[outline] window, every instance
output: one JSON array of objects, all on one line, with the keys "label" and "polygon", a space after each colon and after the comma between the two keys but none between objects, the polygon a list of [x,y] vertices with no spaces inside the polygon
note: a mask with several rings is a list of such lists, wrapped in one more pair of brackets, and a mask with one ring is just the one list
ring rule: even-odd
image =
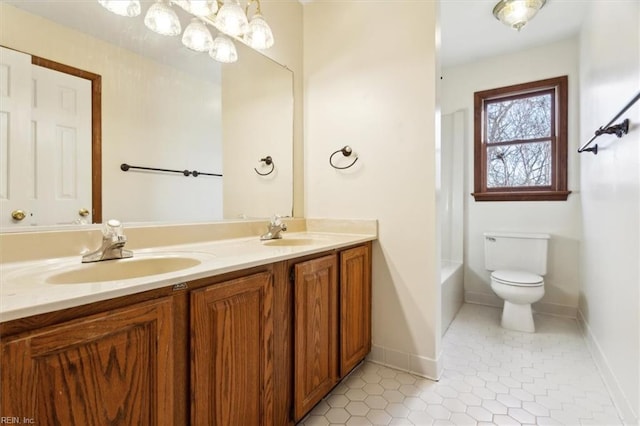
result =
[{"label": "window", "polygon": [[567,188],[567,95],[568,77],[555,78],[474,93],[474,173],[475,179],[473,195],[477,201],[525,201],[566,200],[570,192]]}]

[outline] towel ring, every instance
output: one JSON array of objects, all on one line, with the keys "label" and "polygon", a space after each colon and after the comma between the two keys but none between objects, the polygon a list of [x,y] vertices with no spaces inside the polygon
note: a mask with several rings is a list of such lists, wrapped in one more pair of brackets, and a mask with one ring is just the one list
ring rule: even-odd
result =
[{"label": "towel ring", "polygon": [[332,167],[336,169],[342,170],[347,169],[351,167],[357,162],[358,158],[356,156],[352,163],[348,165],[343,167],[339,166],[336,166],[333,162],[333,158],[336,154],[341,153],[344,157],[348,157],[352,155],[353,152],[351,147],[347,145],[340,149],[332,153],[329,159],[329,162]]},{"label": "towel ring", "polygon": [[255,168],[254,169],[254,170],[257,174],[261,176],[265,176],[269,175],[274,171],[275,167],[275,165],[271,156],[266,156],[265,158],[261,158],[259,162],[264,162],[267,166],[271,165],[271,170],[266,173],[262,173]]}]

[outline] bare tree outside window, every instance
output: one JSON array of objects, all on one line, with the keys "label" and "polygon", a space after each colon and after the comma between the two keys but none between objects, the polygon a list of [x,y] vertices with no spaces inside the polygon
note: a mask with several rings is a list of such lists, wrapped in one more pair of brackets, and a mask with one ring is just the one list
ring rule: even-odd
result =
[{"label": "bare tree outside window", "polygon": [[[499,101],[487,103],[486,113],[487,141],[487,187],[550,186],[551,177],[551,108],[552,94],[547,94],[504,101]],[[530,140],[538,140],[543,137],[549,140],[538,142],[519,142]],[[501,142],[514,142],[504,146]]]},{"label": "bare tree outside window", "polygon": [[567,114],[567,76],[475,93],[475,186],[474,197],[479,201],[561,200],[566,199],[569,193],[566,188]]}]

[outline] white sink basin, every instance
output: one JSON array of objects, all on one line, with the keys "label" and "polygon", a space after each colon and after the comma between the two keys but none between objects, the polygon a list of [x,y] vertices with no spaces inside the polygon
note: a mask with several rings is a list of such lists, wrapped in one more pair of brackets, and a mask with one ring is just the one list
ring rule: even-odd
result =
[{"label": "white sink basin", "polygon": [[6,288],[13,286],[28,286],[37,283],[42,283],[59,285],[64,284],[86,284],[124,281],[137,278],[148,277],[184,270],[195,267],[208,260],[213,259],[215,255],[204,252],[187,251],[155,252],[143,252],[134,252],[133,258],[111,260],[88,263],[81,263],[80,258],[53,260],[40,262],[3,274],[2,278]]},{"label": "white sink basin", "polygon": [[91,283],[109,281],[116,281],[149,276],[178,271],[190,268],[201,264],[201,261],[193,257],[181,256],[163,256],[145,257],[137,258],[134,256],[133,258],[113,260],[81,264],[76,266],[48,276],[44,281],[50,284],[70,284]]}]

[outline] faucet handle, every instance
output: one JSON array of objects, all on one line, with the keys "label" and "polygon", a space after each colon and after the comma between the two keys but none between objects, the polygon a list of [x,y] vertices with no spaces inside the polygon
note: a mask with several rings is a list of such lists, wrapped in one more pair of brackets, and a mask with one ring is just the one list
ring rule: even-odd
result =
[{"label": "faucet handle", "polygon": [[107,238],[119,237],[123,236],[123,230],[122,225],[120,221],[115,219],[109,219],[103,226],[102,232],[104,237]]},{"label": "faucet handle", "polygon": [[279,215],[275,214],[271,217],[270,225],[273,226],[277,226],[281,224],[282,223]]}]

